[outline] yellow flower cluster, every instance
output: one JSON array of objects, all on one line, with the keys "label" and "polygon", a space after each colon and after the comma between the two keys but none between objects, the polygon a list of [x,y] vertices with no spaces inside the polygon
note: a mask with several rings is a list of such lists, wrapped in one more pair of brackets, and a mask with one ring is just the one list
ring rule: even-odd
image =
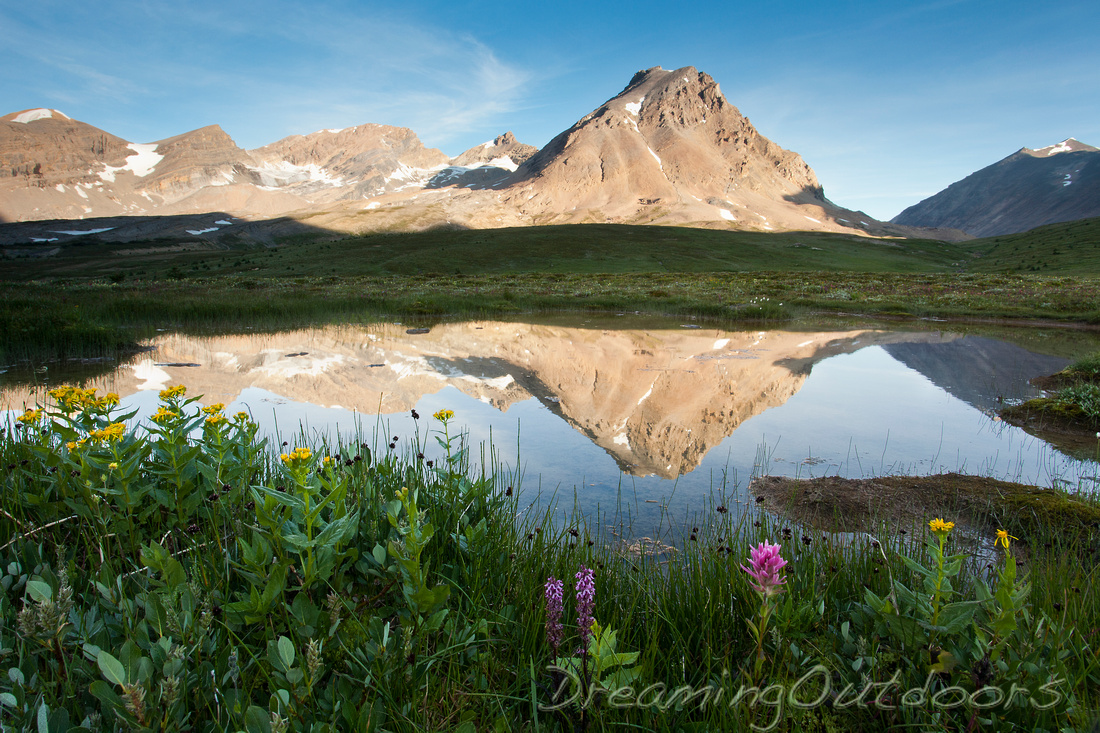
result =
[{"label": "yellow flower cluster", "polygon": [[308,461],[312,455],[310,448],[299,447],[294,449],[290,454],[283,454],[279,457],[285,465],[290,466],[294,463]]},{"label": "yellow flower cluster", "polygon": [[166,401],[185,395],[186,391],[186,387],[183,385],[177,385],[161,391],[159,394],[160,399]]},{"label": "yellow flower cluster", "polygon": [[224,403],[216,403],[209,406],[202,408],[202,412],[208,416],[205,421],[207,425],[215,427],[229,422],[223,412],[225,407]]},{"label": "yellow flower cluster", "polygon": [[164,407],[160,407],[157,411],[151,418],[152,421],[158,424],[164,424],[179,416],[177,412],[169,410]]},{"label": "yellow flower cluster", "polygon": [[24,413],[24,414],[16,418],[17,421],[25,425],[33,425],[38,423],[41,419],[43,414],[41,410],[28,408]]},{"label": "yellow flower cluster", "polygon": [[235,416],[235,420],[239,422],[244,422],[249,420],[250,416],[248,412],[244,411],[239,411]]},{"label": "yellow flower cluster", "polygon": [[442,409],[434,413],[433,417],[438,420],[445,422],[453,418],[455,413],[449,409]]},{"label": "yellow flower cluster", "polygon": [[112,442],[121,439],[125,433],[125,423],[117,422],[107,425],[104,429],[91,430],[88,437],[92,440],[98,442]]},{"label": "yellow flower cluster", "polygon": [[49,391],[49,395],[54,399],[65,414],[69,414],[78,410],[87,409],[100,410],[117,405],[119,401],[119,395],[115,393],[109,393],[97,399],[95,388],[84,389],[68,385],[64,385]]},{"label": "yellow flower cluster", "polygon": [[936,534],[946,534],[950,532],[955,525],[954,522],[946,522],[941,519],[937,518],[929,521],[929,526],[931,531]]}]

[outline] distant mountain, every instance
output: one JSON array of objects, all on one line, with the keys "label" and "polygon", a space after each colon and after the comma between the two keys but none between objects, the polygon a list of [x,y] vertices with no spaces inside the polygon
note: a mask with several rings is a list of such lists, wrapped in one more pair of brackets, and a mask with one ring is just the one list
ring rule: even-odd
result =
[{"label": "distant mountain", "polygon": [[[768,140],[724,97],[714,79],[690,66],[670,71],[656,67],[636,73],[624,90],[557,136],[542,150],[520,143],[510,131],[452,158],[424,145],[411,129],[373,124],[294,135],[254,150],[243,150],[216,124],[147,145],[132,143],[48,109],[26,110],[0,118],[0,222],[135,216],[175,216],[164,236],[196,238],[211,244],[223,236],[242,237],[243,222],[306,220],[315,231],[359,233],[447,226],[489,228],[557,223],[640,223],[767,231],[806,230],[905,236],[913,231],[829,203],[813,171],[800,156]],[[132,229],[112,221],[106,239],[125,241]],[[187,217],[206,213],[218,215],[204,226]],[[156,235],[152,219],[139,227],[145,237]],[[73,229],[57,225],[43,241]],[[231,218],[237,222],[230,234],[224,230]]]},{"label": "distant mountain", "polygon": [[1025,148],[952,184],[943,191],[908,208],[891,221],[895,224],[918,227],[947,227],[959,229],[977,237],[995,236],[1026,231],[1042,225],[1100,216],[1100,150],[1070,138],[1060,143],[1035,150]]}]

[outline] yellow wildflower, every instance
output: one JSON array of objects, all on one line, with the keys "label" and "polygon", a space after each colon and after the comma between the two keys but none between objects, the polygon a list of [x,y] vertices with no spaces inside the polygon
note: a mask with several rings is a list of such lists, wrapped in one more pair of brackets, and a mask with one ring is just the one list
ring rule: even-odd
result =
[{"label": "yellow wildflower", "polygon": [[451,410],[447,409],[442,409],[434,413],[433,417],[438,420],[445,422],[453,418],[455,413]]},{"label": "yellow wildflower", "polygon": [[235,420],[240,422],[244,422],[249,420],[250,416],[248,412],[244,411],[239,411],[235,416]]},{"label": "yellow wildflower", "polygon": [[120,398],[118,394],[112,392],[106,394],[101,400],[102,403],[107,406],[114,406],[119,404]]},{"label": "yellow wildflower", "polygon": [[159,394],[160,399],[166,401],[186,394],[186,387],[183,385],[177,385],[161,391]]},{"label": "yellow wildflower", "polygon": [[323,465],[327,466],[331,466],[333,463],[333,458],[330,456],[325,456],[322,461]]},{"label": "yellow wildflower", "polygon": [[74,441],[70,441],[65,444],[67,450],[71,452],[75,451],[79,447],[77,442]]},{"label": "yellow wildflower", "polygon": [[202,412],[208,415],[214,415],[222,412],[225,406],[224,403],[216,403],[206,407],[202,408]]},{"label": "yellow wildflower", "polygon": [[118,470],[119,466],[120,465],[116,462],[111,462],[107,467],[111,470]]},{"label": "yellow wildflower", "polygon": [[152,421],[158,424],[164,424],[170,421],[174,418],[178,416],[178,413],[167,409],[164,407],[160,407],[156,413],[151,418]]},{"label": "yellow wildflower", "polygon": [[290,466],[293,464],[306,462],[311,458],[312,454],[309,448],[299,447],[301,448],[296,448],[289,454],[283,454],[279,457],[285,465]]},{"label": "yellow wildflower", "polygon": [[112,423],[102,429],[93,430],[89,433],[89,437],[93,440],[99,442],[112,442],[121,439],[125,433],[125,425],[122,423]]},{"label": "yellow wildflower", "polygon": [[954,522],[946,522],[941,519],[937,518],[930,521],[929,524],[930,530],[935,534],[941,534],[945,535],[951,531],[955,525]]},{"label": "yellow wildflower", "polygon": [[15,419],[19,422],[25,425],[31,425],[36,424],[42,419],[42,410],[27,408],[24,414]]},{"label": "yellow wildflower", "polygon": [[224,415],[220,414],[212,414],[205,419],[206,424],[213,426],[217,426],[226,423],[227,419]]},{"label": "yellow wildflower", "polygon": [[1009,540],[1017,538],[1008,534],[1006,530],[1000,529],[996,531],[997,537],[994,545],[1001,545],[1007,552],[1010,548]]}]

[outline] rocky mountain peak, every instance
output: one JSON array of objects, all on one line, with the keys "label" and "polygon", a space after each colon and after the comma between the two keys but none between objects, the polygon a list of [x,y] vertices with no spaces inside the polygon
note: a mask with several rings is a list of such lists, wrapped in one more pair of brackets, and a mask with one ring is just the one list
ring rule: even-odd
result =
[{"label": "rocky mountain peak", "polygon": [[737,208],[751,210],[750,225],[767,229],[781,210],[793,221],[791,205],[808,204],[823,207],[826,203],[815,175],[801,157],[765,139],[724,96],[713,78],[691,66],[672,70],[655,67],[636,73],[623,91],[564,131],[520,168],[508,182],[527,210],[536,215],[550,210],[579,212],[573,220],[606,220],[645,215],[656,207],[688,208],[682,215],[699,220],[738,221]]},{"label": "rocky mountain peak", "polygon": [[1056,144],[1037,149],[1022,148],[1019,152],[1034,157],[1042,158],[1069,152],[1100,152],[1097,148],[1091,146],[1083,143],[1071,137]]}]

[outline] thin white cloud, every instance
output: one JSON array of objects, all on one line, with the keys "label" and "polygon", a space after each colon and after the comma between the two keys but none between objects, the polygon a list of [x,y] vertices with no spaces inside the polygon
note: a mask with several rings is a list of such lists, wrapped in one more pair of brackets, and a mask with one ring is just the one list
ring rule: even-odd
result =
[{"label": "thin white cloud", "polygon": [[92,14],[67,18],[48,0],[44,0],[41,22],[20,21],[17,30],[19,44],[0,51],[0,61],[15,55],[46,79],[37,89],[53,88],[55,98],[81,109],[116,105],[108,114],[124,118],[128,107],[145,115],[151,108],[178,121],[182,127],[131,133],[142,138],[163,138],[203,124],[220,123],[245,146],[254,147],[288,134],[368,122],[409,126],[437,146],[484,129],[495,132],[503,117],[521,105],[531,74],[505,60],[473,35],[456,33],[433,24],[356,4],[318,3],[308,6],[284,0],[174,3],[149,2],[136,8],[126,2],[107,2],[95,9],[97,17],[112,20],[88,26]]}]

